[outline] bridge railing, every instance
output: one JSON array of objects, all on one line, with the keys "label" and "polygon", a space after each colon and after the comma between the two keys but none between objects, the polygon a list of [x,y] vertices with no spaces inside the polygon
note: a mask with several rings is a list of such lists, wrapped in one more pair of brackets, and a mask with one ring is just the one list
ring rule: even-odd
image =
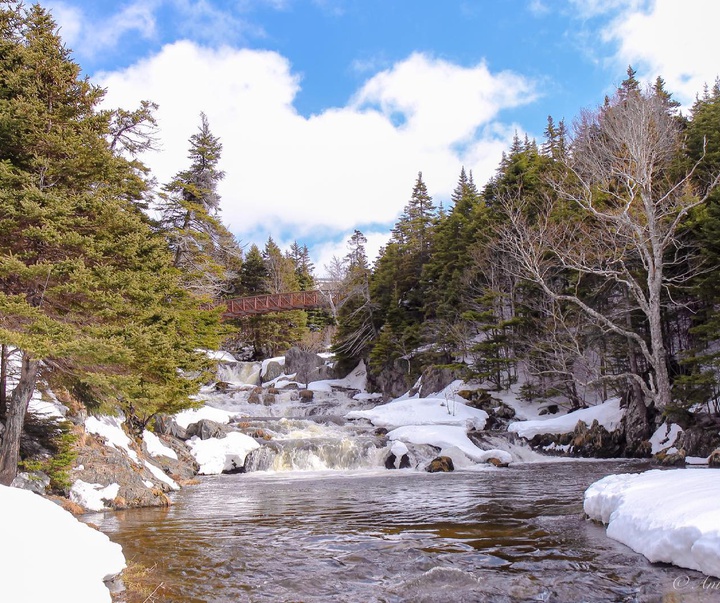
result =
[{"label": "bridge railing", "polygon": [[326,291],[314,290],[306,291],[262,295],[225,300],[227,308],[224,314],[224,318],[236,318],[253,315],[301,309],[307,309],[330,306],[334,294]]}]

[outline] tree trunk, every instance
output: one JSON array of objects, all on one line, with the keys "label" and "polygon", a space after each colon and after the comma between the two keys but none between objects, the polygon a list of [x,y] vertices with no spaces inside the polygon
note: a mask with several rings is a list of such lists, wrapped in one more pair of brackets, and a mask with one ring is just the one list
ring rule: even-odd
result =
[{"label": "tree trunk", "polygon": [[10,485],[16,475],[19,456],[20,441],[26,412],[35,387],[38,365],[38,360],[32,360],[27,353],[23,353],[19,380],[10,397],[7,407],[7,415],[3,437],[0,447],[0,485]]},{"label": "tree trunk", "polygon": [[9,351],[7,344],[2,344],[0,347],[0,420],[4,420],[6,415],[6,411],[7,371],[7,367]]}]

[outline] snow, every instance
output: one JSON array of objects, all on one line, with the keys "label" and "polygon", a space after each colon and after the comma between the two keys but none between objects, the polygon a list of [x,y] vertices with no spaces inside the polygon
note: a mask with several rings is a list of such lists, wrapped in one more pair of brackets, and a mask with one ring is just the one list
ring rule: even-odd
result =
[{"label": "snow", "polygon": [[466,431],[463,427],[452,425],[406,425],[390,431],[387,435],[391,441],[399,441],[417,444],[428,444],[441,449],[441,456],[443,449],[458,449],[470,459],[477,463],[484,463],[490,458],[497,458],[504,463],[512,463],[512,457],[508,452],[497,450],[483,450],[477,447],[468,437]]},{"label": "snow", "polygon": [[211,350],[197,350],[207,355],[211,359],[219,362],[230,363],[238,362],[233,355],[228,352],[220,350],[219,351]]},{"label": "snow", "polygon": [[102,416],[98,417],[89,416],[85,422],[85,428],[87,432],[99,435],[105,439],[108,445],[115,448],[124,450],[133,461],[139,463],[138,454],[130,448],[131,440],[123,430],[121,425],[125,420],[121,417]]},{"label": "snow", "polygon": [[118,494],[120,486],[116,483],[105,486],[101,484],[84,482],[83,480],[76,480],[73,484],[70,491],[70,500],[89,510],[96,511],[101,511],[106,509],[106,503],[115,499]]},{"label": "snow", "polygon": [[200,466],[199,473],[207,475],[217,474],[242,467],[249,452],[259,447],[258,443],[251,437],[238,432],[230,432],[222,439],[214,438],[202,440],[195,436],[187,442],[192,454]]},{"label": "snow", "polygon": [[515,422],[508,425],[508,431],[516,433],[523,438],[530,439],[539,434],[563,434],[573,432],[578,422],[582,421],[589,426],[596,420],[609,431],[613,431],[620,425],[624,412],[620,407],[620,398],[614,398],[601,404],[567,414],[548,416],[550,418]]},{"label": "snow", "polygon": [[163,456],[177,460],[178,458],[177,454],[175,451],[164,444],[157,435],[146,430],[143,434],[143,439],[145,443],[147,451],[152,457]]},{"label": "snow", "polygon": [[675,470],[653,470],[638,474],[610,475],[591,485],[585,492],[584,510],[590,518],[607,524],[607,535],[642,554],[652,562],[664,562],[699,571],[720,578],[720,472],[715,469],[679,469]]},{"label": "snow", "polygon": [[189,409],[181,412],[175,415],[175,420],[178,425],[184,428],[203,419],[211,420],[218,423],[225,424],[229,423],[231,419],[235,417],[235,413],[219,409],[209,406],[205,406],[198,409]]},{"label": "snow", "polygon": [[111,596],[103,580],[119,573],[125,568],[125,560],[120,545],[111,542],[107,536],[85,525],[59,506],[29,491],[0,486],[0,515],[9,520],[3,523],[2,542],[3,551],[0,575],[4,601],[20,603],[51,602],[66,603],[111,603]]},{"label": "snow", "polygon": [[391,429],[409,425],[448,425],[461,426],[466,430],[470,428],[483,429],[488,416],[485,411],[467,406],[461,402],[455,401],[449,401],[444,398],[412,398],[410,399],[400,399],[368,410],[352,411],[344,416],[349,419],[366,419],[370,421],[376,426]]},{"label": "snow", "polygon": [[652,446],[652,453],[656,454],[665,449],[672,447],[683,430],[678,424],[669,424],[665,421],[654,433],[649,440]]},{"label": "snow", "polygon": [[158,467],[147,461],[143,462],[147,468],[160,482],[164,483],[169,486],[173,490],[179,490],[180,486],[172,479],[168,476]]}]

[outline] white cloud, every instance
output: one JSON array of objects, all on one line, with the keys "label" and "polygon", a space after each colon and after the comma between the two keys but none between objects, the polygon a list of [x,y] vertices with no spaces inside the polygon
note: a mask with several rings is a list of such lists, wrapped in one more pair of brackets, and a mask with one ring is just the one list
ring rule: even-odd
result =
[{"label": "white cloud", "polygon": [[716,0],[688,0],[681,2],[674,0],[656,0],[652,2],[613,2],[622,8],[602,33],[605,41],[618,44],[617,51],[612,60],[620,74],[629,63],[637,70],[639,78],[652,83],[659,74],[666,82],[667,90],[685,105],[691,104],[696,94],[702,92],[705,82],[711,86],[720,73],[720,66],[717,61],[720,51],[720,38],[717,34],[717,25],[720,20],[720,3]]},{"label": "white cloud", "polygon": [[116,12],[106,18],[94,20],[81,10],[60,0],[46,0],[42,4],[50,10],[56,22],[60,27],[64,42],[81,56],[88,56],[102,49],[116,47],[121,38],[127,34],[139,35],[146,40],[152,38],[156,32],[155,11],[159,4],[158,0],[137,0],[126,5]]},{"label": "white cloud", "polygon": [[[392,224],[408,200],[418,171],[422,170],[431,195],[446,199],[456,184],[461,165],[474,171],[476,182],[483,182],[496,168],[502,151],[507,148],[515,127],[497,124],[500,110],[531,101],[536,96],[532,83],[510,72],[492,74],[485,64],[463,67],[417,53],[369,79],[345,107],[328,109],[309,118],[298,114],[292,105],[301,83],[287,59],[274,52],[231,48],[207,49],[186,41],[165,46],[160,53],[120,72],[99,74],[100,83],[108,88],[107,105],[133,108],[143,98],[158,102],[163,152],[144,157],[162,183],[187,165],[187,138],[196,131],[201,110],[207,113],[212,130],[224,143],[222,166],[227,175],[221,186],[224,219],[243,241],[263,243],[253,233],[271,233],[279,243],[290,236],[304,244],[339,241],[339,233],[348,233],[361,224]],[[326,252],[310,248],[318,268],[331,258],[316,259]]]}]

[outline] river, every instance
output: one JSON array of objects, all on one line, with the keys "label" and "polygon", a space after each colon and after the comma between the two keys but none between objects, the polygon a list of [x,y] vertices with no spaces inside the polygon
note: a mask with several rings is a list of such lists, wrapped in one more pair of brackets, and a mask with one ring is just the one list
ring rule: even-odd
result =
[{"label": "river", "polygon": [[[173,505],[166,509],[139,509],[84,516],[122,546],[127,559],[155,568],[153,578],[163,585],[162,594],[150,600],[177,603],[302,602],[392,603],[493,602],[499,603],[542,602],[703,602],[720,601],[717,581],[708,585],[703,575],[671,566],[651,564],[630,549],[606,537],[604,527],[582,518],[583,491],[593,482],[610,473],[645,471],[649,464],[637,461],[552,461],[497,435],[489,435],[491,447],[504,446],[519,461],[504,469],[481,465],[451,473],[430,474],[418,469],[383,469],[390,448],[368,423],[344,421],[347,410],[372,406],[373,401],[355,399],[349,391],[317,392],[312,403],[302,402],[295,391],[278,393],[269,405],[250,404],[247,386],[207,395],[211,404],[242,416],[235,424],[248,434],[262,434],[262,447],[250,454],[244,464],[249,473],[201,477],[199,483],[173,494]],[[421,466],[437,452],[427,446],[410,446],[412,466]],[[238,365],[237,384],[260,367]]]},{"label": "river", "polygon": [[343,601],[348,602],[506,602],[545,601],[573,603],[587,602],[718,601],[717,591],[703,588],[703,575],[670,566],[652,564],[619,543],[606,538],[604,528],[582,518],[582,493],[590,483],[609,473],[643,470],[645,465],[635,462],[567,462],[517,465],[506,468],[433,475],[409,470],[227,475],[202,478],[201,484],[179,491],[170,509],[139,509],[87,517],[123,547],[126,557],[156,568],[157,581],[165,584],[161,601],[181,603],[266,601],[277,602]]}]

